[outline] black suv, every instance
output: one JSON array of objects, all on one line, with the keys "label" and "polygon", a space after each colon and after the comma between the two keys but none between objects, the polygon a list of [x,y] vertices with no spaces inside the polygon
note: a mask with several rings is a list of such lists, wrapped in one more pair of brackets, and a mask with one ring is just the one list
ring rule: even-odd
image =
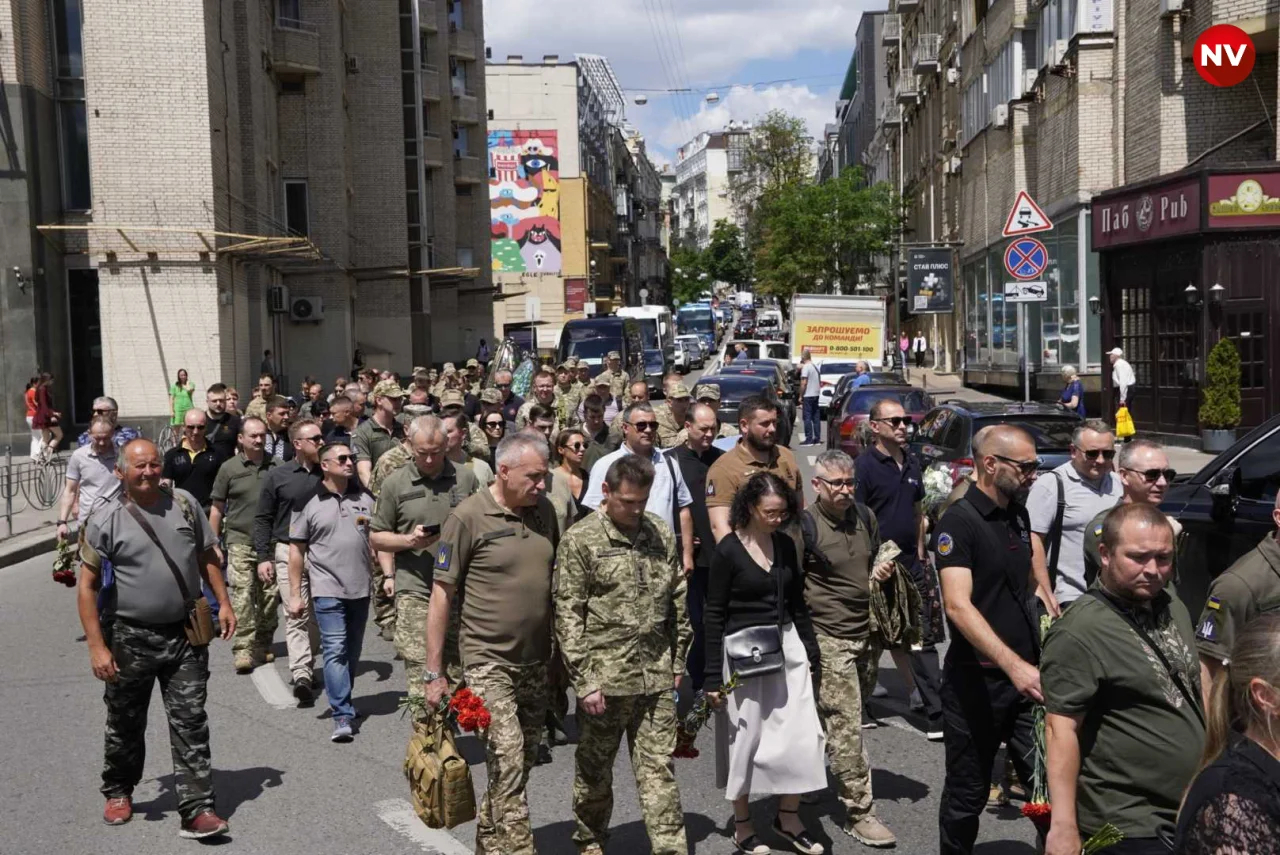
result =
[{"label": "black suv", "polygon": [[1280,416],[1275,416],[1249,433],[1187,480],[1177,480],[1167,491],[1160,509],[1183,524],[1185,542],[1181,545],[1177,591],[1194,618],[1198,617],[1206,597],[1207,585],[1242,555],[1256,546],[1263,537],[1277,529],[1272,516],[1280,483]]},{"label": "black suv", "polygon": [[1006,402],[972,403],[953,400],[944,402],[926,415],[910,440],[910,446],[924,470],[936,464],[949,467],[954,483],[973,470],[972,437],[982,428],[999,424],[1013,424],[1024,428],[1033,436],[1040,461],[1040,472],[1048,471],[1068,461],[1071,435],[1081,420],[1076,414],[1046,404]]}]

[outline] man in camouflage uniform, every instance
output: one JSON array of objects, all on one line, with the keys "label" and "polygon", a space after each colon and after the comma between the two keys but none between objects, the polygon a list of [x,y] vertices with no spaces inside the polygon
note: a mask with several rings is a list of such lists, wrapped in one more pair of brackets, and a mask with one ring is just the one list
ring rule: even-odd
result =
[{"label": "man in camouflage uniform", "polygon": [[563,428],[573,425],[577,420],[577,411],[583,396],[582,391],[574,381],[574,371],[566,361],[556,368],[556,386],[554,392],[554,403],[559,425]]},{"label": "man in camouflage uniform", "polygon": [[[422,678],[426,656],[426,625],[434,561],[441,528],[452,509],[480,488],[472,470],[446,460],[447,440],[442,422],[434,416],[424,416],[414,420],[407,431],[412,463],[399,468],[386,479],[378,496],[369,540],[378,553],[395,555],[391,574],[384,568],[383,586],[394,593],[397,618],[395,646],[405,664],[409,699],[421,701],[423,695]],[[457,654],[456,621],[452,619],[446,637],[445,664],[455,682],[461,677]]]},{"label": "man in camouflage uniform", "polygon": [[574,812],[577,826],[572,839],[580,852],[601,854],[607,839],[613,804],[612,771],[621,740],[627,737],[643,816],[654,855],[686,855],[688,848],[672,757],[676,742],[676,711],[672,688],[678,687],[693,634],[685,608],[686,585],[671,529],[657,516],[644,510],[655,475],[651,461],[629,454],[613,462],[602,486],[604,499],[599,509],[565,534],[557,554],[558,579],[555,595],[556,637],[579,702],[580,738],[575,761]]},{"label": "man in camouflage uniform", "polygon": [[[154,443],[141,438],[125,445],[115,464],[124,490],[93,509],[81,529],[78,607],[94,676],[104,682],[107,713],[101,793],[107,798],[103,818],[108,825],[122,825],[132,818],[132,793],[144,773],[147,716],[153,688],[158,681],[169,726],[174,783],[183,838],[196,839],[225,835],[229,824],[215,814],[208,717],[206,711],[209,646],[192,646],[185,632],[189,597],[199,597],[203,581],[219,602],[218,627],[223,641],[233,637],[236,619],[221,575],[215,537],[195,498],[184,491],[160,488],[161,456]],[[110,561],[116,580],[100,617],[98,606],[103,564]],[[180,587],[165,555],[171,556],[183,581]]]},{"label": "man in camouflage uniform", "polygon": [[234,668],[237,674],[249,674],[258,664],[274,661],[271,645],[278,622],[278,582],[274,574],[264,579],[258,575],[256,553],[253,546],[253,524],[264,476],[279,463],[264,453],[266,426],[261,419],[248,418],[242,421],[238,438],[240,453],[223,463],[216,475],[211,494],[210,526],[215,536],[223,538],[227,549],[227,562],[232,590],[231,599],[237,622],[237,628],[233,643]]},{"label": "man in camouflage uniform", "polygon": [[[540,371],[532,378],[531,396],[523,402],[517,412],[515,423],[517,431],[529,426],[529,412],[535,406],[542,406],[556,413],[555,377],[552,372]],[[559,430],[563,423],[558,417],[552,433],[553,438]]]},{"label": "man in camouflage uniform", "polygon": [[466,387],[461,391],[474,395],[478,395],[481,390],[481,386],[483,379],[483,372],[477,359],[471,357],[466,364],[466,374],[467,380]]},{"label": "man in camouflage uniform", "polygon": [[690,390],[683,382],[677,382],[666,389],[667,399],[653,405],[658,424],[658,447],[662,449],[672,448],[680,444],[678,440],[680,433],[684,429],[685,419],[691,400]]},{"label": "man in camouflage uniform", "polygon": [[593,386],[591,366],[585,363],[576,360],[576,356],[569,359],[575,361],[574,369],[575,375],[575,385],[584,396],[592,391]]},{"label": "man in camouflage uniform", "polygon": [[[712,407],[718,414],[721,397],[718,385],[704,384],[695,386],[693,394],[697,402]],[[736,425],[721,421],[716,435],[716,439],[738,436],[741,432]],[[678,444],[682,444],[687,441],[687,434],[683,427],[677,436]]]},{"label": "man in camouflage uniform", "polygon": [[622,369],[621,354],[617,351],[610,351],[607,355],[605,370],[596,375],[596,385],[602,382],[609,382],[610,394],[621,407],[627,392],[627,385],[630,378]]},{"label": "man in camouflage uniform", "polygon": [[444,363],[444,365],[439,378],[431,390],[431,394],[438,398],[443,391],[447,388],[446,384],[450,378],[457,373],[453,362]]}]

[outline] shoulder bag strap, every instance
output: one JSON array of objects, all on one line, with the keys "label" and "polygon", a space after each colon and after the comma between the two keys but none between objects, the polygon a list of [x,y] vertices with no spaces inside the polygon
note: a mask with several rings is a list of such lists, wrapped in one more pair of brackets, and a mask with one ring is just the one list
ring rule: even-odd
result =
[{"label": "shoulder bag strap", "polygon": [[181,571],[161,542],[151,524],[133,502],[126,499],[124,505],[130,514],[157,548],[174,576],[184,601],[189,603],[193,599],[188,588]]},{"label": "shoulder bag strap", "polygon": [[1162,650],[1155,643],[1148,634],[1133,618],[1129,613],[1120,608],[1108,598],[1096,589],[1090,589],[1087,593],[1104,603],[1123,619],[1154,652],[1181,693],[1196,713],[1203,725],[1205,721],[1204,714],[1197,699],[1191,694],[1178,672],[1174,669]]},{"label": "shoulder bag strap", "polygon": [[1056,586],[1057,570],[1061,544],[1066,506],[1064,485],[1060,473],[1053,472],[1056,484],[1057,500],[1056,513],[1047,536],[1047,568],[1051,586]]},{"label": "shoulder bag strap", "polygon": [[678,484],[673,463],[669,454],[665,451],[658,452],[664,459],[671,483],[672,497],[672,523],[673,533],[679,538],[681,533],[680,528],[679,513],[680,509],[679,502]]}]

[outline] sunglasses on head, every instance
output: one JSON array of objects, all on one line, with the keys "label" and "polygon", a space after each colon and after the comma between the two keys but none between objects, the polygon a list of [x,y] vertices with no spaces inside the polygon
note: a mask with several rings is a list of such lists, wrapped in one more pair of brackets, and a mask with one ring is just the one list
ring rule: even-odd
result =
[{"label": "sunglasses on head", "polygon": [[1154,484],[1163,476],[1168,483],[1172,483],[1177,475],[1176,470],[1171,468],[1156,468],[1145,470],[1139,470],[1127,467],[1122,467],[1123,470],[1133,472],[1140,475],[1144,481],[1150,484]]},{"label": "sunglasses on head", "polygon": [[1080,449],[1081,453],[1087,458],[1094,460],[1101,459],[1107,461],[1113,460],[1117,452],[1113,449],[1098,449],[1088,450]]},{"label": "sunglasses on head", "polygon": [[890,417],[871,419],[874,421],[885,423],[890,425],[895,428],[905,426],[911,423],[910,417],[903,416],[899,417]]},{"label": "sunglasses on head", "polygon": [[656,431],[658,427],[658,421],[640,421],[632,424],[632,427],[636,430],[641,432],[650,431]]}]

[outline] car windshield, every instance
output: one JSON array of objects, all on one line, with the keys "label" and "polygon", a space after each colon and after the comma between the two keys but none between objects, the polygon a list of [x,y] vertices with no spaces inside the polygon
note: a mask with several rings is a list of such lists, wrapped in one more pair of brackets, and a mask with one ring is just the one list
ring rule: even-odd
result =
[{"label": "car windshield", "polygon": [[1067,450],[1070,446],[1072,434],[1079,423],[1078,419],[1060,417],[1049,414],[1038,415],[1032,414],[1009,413],[996,415],[985,415],[974,419],[973,430],[975,434],[984,427],[1000,424],[1009,424],[1021,427],[1029,432],[1035,441],[1038,452]]},{"label": "car windshield", "polygon": [[659,347],[658,340],[658,329],[657,320],[652,318],[641,318],[636,320],[639,326],[641,336],[642,346],[645,350],[654,350]]},{"label": "car windshield", "polygon": [[849,362],[824,362],[819,367],[820,375],[843,375],[851,373],[855,370],[855,363]]},{"label": "car windshield", "polygon": [[609,351],[617,349],[617,340],[605,338],[590,338],[581,340],[571,340],[568,344],[567,350],[561,354],[562,357],[575,356],[581,359],[604,359]]},{"label": "car windshield", "polygon": [[740,400],[751,395],[764,394],[772,387],[767,377],[756,375],[718,375],[714,381],[704,381],[699,385],[717,385],[720,389],[723,400]]},{"label": "car windshield", "polygon": [[746,357],[753,360],[759,358],[759,344],[755,343],[737,342],[731,342],[726,349],[726,353],[731,355],[737,359],[737,345],[742,344],[745,348]]},{"label": "car windshield", "polygon": [[927,409],[924,393],[917,390],[867,390],[856,392],[851,396],[845,410],[847,414],[856,415],[868,414],[876,401],[887,399],[898,401],[907,413],[921,413]]}]

